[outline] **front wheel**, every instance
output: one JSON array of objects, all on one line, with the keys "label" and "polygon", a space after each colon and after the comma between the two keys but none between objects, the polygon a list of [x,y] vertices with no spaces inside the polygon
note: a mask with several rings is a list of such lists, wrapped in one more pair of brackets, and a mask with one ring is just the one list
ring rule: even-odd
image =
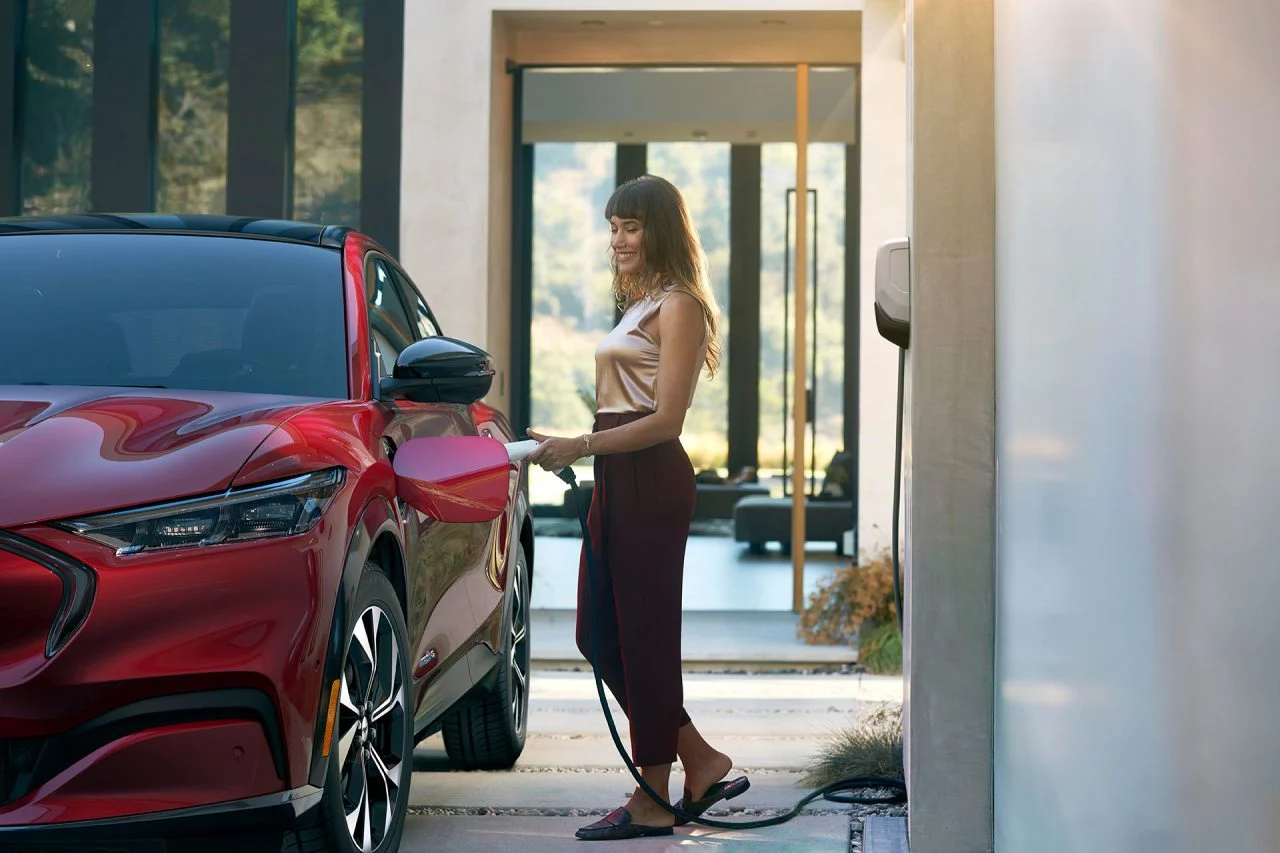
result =
[{"label": "front wheel", "polygon": [[409,672],[407,633],[401,607],[392,585],[376,564],[367,563],[357,590],[355,608],[356,616],[348,630],[339,689],[339,698],[320,817],[320,831],[311,837],[314,846],[304,848],[345,853],[394,853],[398,851],[405,821],[412,771],[413,717],[409,704]]},{"label": "front wheel", "polygon": [[529,676],[531,656],[530,633],[530,575],[523,546],[517,544],[505,604],[502,659],[498,666],[494,687],[454,711],[445,719],[442,731],[447,753],[452,761],[463,769],[507,769],[514,764],[522,752],[526,741],[529,694]]}]

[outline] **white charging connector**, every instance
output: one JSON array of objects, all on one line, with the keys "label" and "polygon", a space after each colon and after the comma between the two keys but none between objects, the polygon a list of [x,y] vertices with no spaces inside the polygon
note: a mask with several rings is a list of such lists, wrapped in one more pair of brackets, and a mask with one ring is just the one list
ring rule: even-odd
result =
[{"label": "white charging connector", "polygon": [[523,460],[541,445],[539,441],[532,439],[527,440],[508,443],[504,445],[508,453],[511,462],[518,462]]}]

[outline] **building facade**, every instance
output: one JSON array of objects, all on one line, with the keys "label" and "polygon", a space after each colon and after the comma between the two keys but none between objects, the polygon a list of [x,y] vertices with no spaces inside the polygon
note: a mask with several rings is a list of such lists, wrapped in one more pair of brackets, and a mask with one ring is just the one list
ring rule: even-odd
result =
[{"label": "building facade", "polygon": [[[904,46],[899,30],[882,33],[854,0],[794,2],[603,3],[392,0],[144,0],[122,4],[83,0],[1,0],[0,13],[0,158],[12,166],[0,179],[0,216],[75,211],[221,213],[334,222],[361,227],[397,254],[429,293],[447,332],[487,347],[499,367],[492,399],[521,427],[584,428],[591,413],[576,402],[590,378],[590,358],[559,344],[605,331],[611,318],[603,256],[608,234],[601,215],[556,244],[547,223],[591,194],[548,196],[558,157],[590,157],[603,170],[595,193],[646,169],[668,173],[694,198],[728,332],[724,375],[703,384],[688,441],[698,467],[779,469],[794,464],[790,398],[794,249],[797,68],[812,69],[807,152],[810,163],[808,362],[809,413],[803,462],[812,494],[837,452],[851,465],[856,488],[848,526],[861,552],[875,554],[887,547],[892,487],[893,349],[873,335],[869,282],[875,246],[905,229]],[[865,48],[886,68],[884,91],[863,92]],[[556,288],[585,305],[572,329],[551,322],[568,311]]]}]

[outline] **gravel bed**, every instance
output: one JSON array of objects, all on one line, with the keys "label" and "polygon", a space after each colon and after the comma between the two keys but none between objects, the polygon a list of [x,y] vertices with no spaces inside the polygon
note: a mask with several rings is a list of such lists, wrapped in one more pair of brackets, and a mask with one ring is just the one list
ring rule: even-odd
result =
[{"label": "gravel bed", "polygon": [[[451,807],[419,806],[409,808],[408,813],[412,815],[437,816],[549,817],[598,817],[612,813],[613,808],[544,808],[510,807],[501,808],[484,806],[474,807]],[[706,812],[705,816],[715,819],[750,819],[774,817],[785,814],[787,810],[741,808],[713,809]],[[801,816],[835,816],[848,814],[847,807],[834,808],[807,808],[801,811]]]},{"label": "gravel bed", "polygon": [[887,805],[851,805],[850,848],[851,853],[861,853],[863,836],[863,819],[867,817],[905,817],[909,811],[906,803]]}]

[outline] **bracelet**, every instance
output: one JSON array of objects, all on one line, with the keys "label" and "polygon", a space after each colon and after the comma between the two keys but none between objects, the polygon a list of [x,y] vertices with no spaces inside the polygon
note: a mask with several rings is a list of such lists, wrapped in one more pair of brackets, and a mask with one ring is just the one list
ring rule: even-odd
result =
[{"label": "bracelet", "polygon": [[584,443],[586,450],[586,456],[591,456],[592,454],[590,443],[590,434],[584,434],[583,437]]}]

